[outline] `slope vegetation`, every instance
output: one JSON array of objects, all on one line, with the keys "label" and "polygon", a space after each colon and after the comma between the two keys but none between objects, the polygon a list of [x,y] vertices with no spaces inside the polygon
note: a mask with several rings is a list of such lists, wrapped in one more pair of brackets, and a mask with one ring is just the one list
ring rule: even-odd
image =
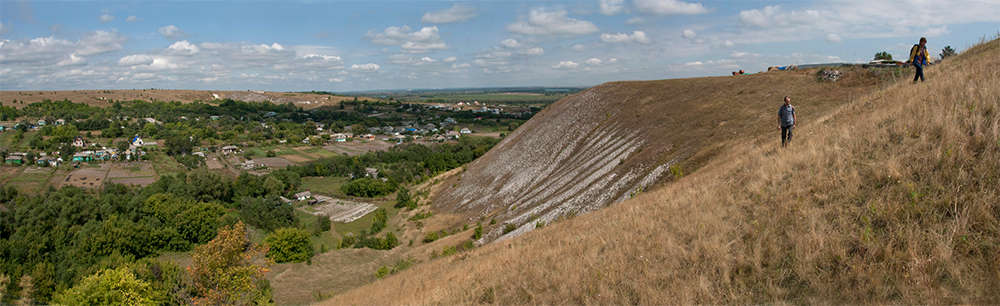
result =
[{"label": "slope vegetation", "polygon": [[494,220],[498,222],[484,237],[485,241],[522,234],[543,223],[605,207],[612,203],[620,202],[666,177],[675,177],[692,172],[731,144],[764,135],[776,136],[776,111],[785,95],[792,96],[803,121],[809,122],[853,97],[872,92],[882,80],[891,76],[891,70],[844,69],[845,77],[837,82],[818,81],[815,70],[769,73],[735,77],[723,77],[606,83],[561,100],[542,111],[482,157],[468,166],[466,171],[441,185],[433,200],[439,210],[468,214],[471,219]]},{"label": "slope vegetation", "polygon": [[423,264],[329,300],[333,304],[458,304],[481,303],[520,304],[662,304],[787,302],[798,303],[1000,303],[1000,146],[1000,40],[983,43],[926,71],[929,82],[914,85],[906,81],[855,99],[800,129],[797,144],[786,150],[777,150],[777,139],[732,145],[700,170],[673,183],[608,208],[553,224],[514,239],[488,244],[473,251]]}]

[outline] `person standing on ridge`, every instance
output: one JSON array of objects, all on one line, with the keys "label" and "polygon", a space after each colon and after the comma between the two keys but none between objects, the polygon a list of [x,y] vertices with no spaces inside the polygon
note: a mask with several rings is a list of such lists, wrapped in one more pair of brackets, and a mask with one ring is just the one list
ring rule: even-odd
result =
[{"label": "person standing on ridge", "polygon": [[779,128],[781,132],[782,147],[786,147],[792,138],[792,131],[795,125],[796,121],[795,109],[790,103],[791,100],[789,96],[784,96],[784,104],[780,107],[778,112]]},{"label": "person standing on ridge", "polygon": [[909,58],[908,63],[912,63],[916,70],[913,82],[917,82],[918,78],[922,83],[924,80],[923,67],[928,64],[928,52],[926,48],[927,39],[924,37],[920,37],[919,44],[915,44],[911,49]]}]

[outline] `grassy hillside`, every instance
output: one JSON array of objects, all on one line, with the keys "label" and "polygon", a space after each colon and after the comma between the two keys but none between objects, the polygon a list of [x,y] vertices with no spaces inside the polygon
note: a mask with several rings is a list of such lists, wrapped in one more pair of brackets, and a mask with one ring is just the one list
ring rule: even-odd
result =
[{"label": "grassy hillside", "polygon": [[854,100],[799,130],[793,147],[778,151],[777,139],[731,145],[700,170],[669,185],[608,208],[553,224],[515,239],[494,243],[464,254],[428,262],[327,301],[336,304],[466,304],[471,303],[532,304],[664,304],[788,302],[797,303],[838,302],[957,303],[1000,303],[1000,146],[1000,41],[993,39],[927,70],[928,82],[915,85],[905,81]]},{"label": "grassy hillside", "polygon": [[496,220],[498,224],[488,227],[484,241],[515,236],[532,230],[536,224],[599,209],[627,199],[656,182],[685,173],[692,173],[731,145],[764,136],[769,140],[776,138],[776,112],[786,94],[791,96],[799,112],[800,121],[809,124],[855,97],[870,93],[894,78],[895,69],[842,68],[845,77],[836,82],[820,81],[815,70],[763,73],[754,75],[644,81],[613,82],[600,85],[559,101],[536,115],[486,154],[469,165],[466,171],[444,183],[434,198],[434,205],[441,211],[465,213],[472,220]]}]

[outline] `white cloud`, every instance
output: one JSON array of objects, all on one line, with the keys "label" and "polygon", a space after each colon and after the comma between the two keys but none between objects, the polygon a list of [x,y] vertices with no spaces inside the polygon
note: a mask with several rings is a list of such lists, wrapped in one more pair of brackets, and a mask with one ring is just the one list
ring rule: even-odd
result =
[{"label": "white cloud", "polygon": [[460,63],[455,63],[451,65],[452,69],[456,69],[467,68],[471,67],[471,64],[467,63],[463,63],[459,64]]},{"label": "white cloud", "polygon": [[115,51],[122,49],[122,44],[126,41],[125,37],[114,31],[110,32],[98,30],[85,36],[78,42],[78,49],[75,51],[80,55],[92,55]]},{"label": "white cloud", "polygon": [[66,59],[57,63],[57,66],[67,66],[81,64],[83,63],[84,58],[79,56],[75,53],[71,53]]},{"label": "white cloud", "polygon": [[520,46],[521,45],[517,40],[510,38],[509,38],[502,41],[501,40],[501,45],[503,45],[505,47],[512,48],[516,48]]},{"label": "white cloud", "polygon": [[589,65],[599,65],[603,63],[603,62],[601,59],[597,58],[590,58],[583,62]]},{"label": "white cloud", "polygon": [[552,68],[557,69],[573,69],[577,68],[581,64],[571,61],[561,61],[561,62],[557,64],[552,66]]},{"label": "white cloud", "polygon": [[616,58],[611,58],[607,60],[607,63],[612,64],[610,63],[615,63],[619,60]]},{"label": "white cloud", "polygon": [[99,18],[102,23],[105,23],[113,21],[115,17],[109,14],[105,13],[106,14],[102,14]]},{"label": "white cloud", "polygon": [[536,8],[531,10],[526,18],[522,17],[518,22],[508,25],[507,29],[514,33],[530,35],[580,35],[594,33],[598,31],[598,27],[591,22],[568,17],[567,10],[557,9]]},{"label": "white cloud", "polygon": [[453,56],[449,57],[442,59],[442,62],[448,63],[457,61],[457,58]]},{"label": "white cloud", "polygon": [[693,30],[689,29],[686,29],[682,31],[682,35],[681,36],[686,39],[694,39],[697,35]]},{"label": "white cloud", "polygon": [[168,25],[159,28],[158,31],[161,35],[168,39],[174,40],[179,39],[184,36],[184,32],[180,30],[177,26],[173,25]]},{"label": "white cloud", "polygon": [[428,57],[425,56],[420,59],[420,62],[427,63],[432,63],[437,61],[432,58]]},{"label": "white cloud", "polygon": [[695,2],[687,2],[676,0],[635,0],[634,4],[640,12],[659,15],[690,15],[707,13],[708,11],[702,4]]},{"label": "white cloud", "polygon": [[692,62],[688,62],[683,65],[687,66],[700,66],[704,64],[703,62],[699,61],[696,61]]},{"label": "white cloud", "polygon": [[723,43],[724,46],[728,47],[732,47],[736,44],[733,41],[729,40],[725,40]]},{"label": "white cloud", "polygon": [[532,48],[528,48],[518,51],[519,54],[526,55],[540,55],[544,54],[544,49],[540,47],[534,47]]},{"label": "white cloud", "polygon": [[354,64],[351,66],[351,70],[365,72],[372,72],[377,71],[381,68],[378,64],[372,63],[369,63],[365,64]]},{"label": "white cloud", "polygon": [[582,44],[575,44],[571,46],[571,49],[575,51],[581,51],[585,50],[585,46]]},{"label": "white cloud", "polygon": [[121,65],[129,66],[142,65],[147,65],[153,62],[153,57],[149,55],[139,54],[134,55],[130,55],[120,58],[118,62]]},{"label": "white cloud", "polygon": [[447,45],[440,39],[438,26],[424,27],[417,31],[413,31],[406,25],[399,27],[391,26],[380,32],[369,31],[366,37],[374,43],[385,45],[398,45],[405,51],[413,53],[421,53],[435,50],[446,49]]},{"label": "white cloud", "polygon": [[641,17],[635,16],[637,17],[628,18],[630,19],[626,20],[626,24],[633,25],[637,24],[641,24],[645,22],[645,20]]},{"label": "white cloud", "polygon": [[183,41],[178,41],[172,44],[168,47],[168,51],[178,54],[188,55],[192,55],[199,52],[199,48],[185,40],[181,40]]},{"label": "white cloud", "polygon": [[826,41],[834,43],[839,43],[843,40],[842,39],[838,34],[832,33],[828,33],[826,36]]},{"label": "white cloud", "polygon": [[340,83],[344,81],[344,79],[342,78],[330,78],[329,77],[328,82],[335,83]]},{"label": "white cloud", "polygon": [[600,0],[600,10],[602,14],[607,15],[615,15],[621,13],[624,9],[624,0]]},{"label": "white cloud", "polygon": [[131,15],[127,17],[125,21],[128,22],[135,22],[139,20],[137,16]]},{"label": "white cloud", "polygon": [[425,13],[422,18],[422,22],[439,24],[448,23],[463,22],[471,19],[478,15],[475,8],[460,4],[454,4],[453,6],[447,9],[439,11]]},{"label": "white cloud", "polygon": [[941,25],[943,26],[935,27],[931,27],[926,30],[923,34],[924,36],[929,37],[935,37],[944,35],[950,33],[949,28],[945,25]]},{"label": "white cloud", "polygon": [[605,42],[614,43],[622,43],[633,42],[642,44],[646,44],[651,43],[649,39],[643,31],[633,31],[633,34],[623,33],[605,33],[600,36],[601,40]]}]

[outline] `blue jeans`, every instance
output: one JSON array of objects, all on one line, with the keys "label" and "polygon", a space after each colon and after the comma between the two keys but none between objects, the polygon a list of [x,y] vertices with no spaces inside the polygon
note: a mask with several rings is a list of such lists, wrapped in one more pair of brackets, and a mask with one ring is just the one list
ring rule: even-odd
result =
[{"label": "blue jeans", "polygon": [[922,82],[924,81],[924,77],[922,65],[918,64],[919,63],[914,63],[915,71],[916,69],[915,75],[913,80],[915,83],[918,79]]},{"label": "blue jeans", "polygon": [[781,129],[781,133],[782,145],[783,147],[787,145],[791,141],[792,137],[793,125],[789,126],[782,126]]}]

